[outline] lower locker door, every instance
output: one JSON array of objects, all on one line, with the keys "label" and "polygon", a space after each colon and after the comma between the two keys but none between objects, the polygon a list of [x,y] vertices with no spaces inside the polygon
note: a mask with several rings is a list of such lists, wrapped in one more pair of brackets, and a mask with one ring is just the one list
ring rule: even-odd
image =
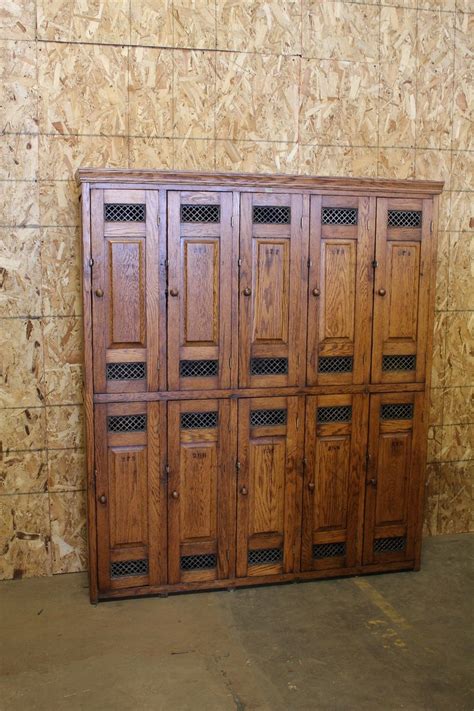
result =
[{"label": "lower locker door", "polygon": [[145,585],[156,585],[166,583],[166,499],[165,483],[162,475],[166,443],[163,434],[166,430],[165,405],[158,403],[125,403],[123,404],[97,405],[95,409],[96,450],[96,481],[99,591]]},{"label": "lower locker door", "polygon": [[325,396],[310,396],[306,398],[306,420],[305,469],[303,502],[302,570],[320,570],[353,566],[361,562],[362,552],[362,535],[368,411],[368,398],[363,395],[329,395]]},{"label": "lower locker door", "polygon": [[209,581],[233,577],[235,569],[235,439],[236,425],[233,413],[236,409],[236,403],[228,400],[173,401],[168,404],[169,455],[168,502],[169,535],[168,562],[170,583]]},{"label": "lower locker door", "polygon": [[239,448],[237,507],[237,577],[279,574],[298,570],[300,561],[301,511],[301,458],[304,424],[303,399],[295,397],[246,398],[239,401]]},{"label": "lower locker door", "polygon": [[420,504],[420,482],[421,472],[420,455],[423,440],[421,415],[423,404],[423,393],[376,394],[371,396],[369,434],[369,465],[367,473],[364,549],[364,564],[413,560]]}]

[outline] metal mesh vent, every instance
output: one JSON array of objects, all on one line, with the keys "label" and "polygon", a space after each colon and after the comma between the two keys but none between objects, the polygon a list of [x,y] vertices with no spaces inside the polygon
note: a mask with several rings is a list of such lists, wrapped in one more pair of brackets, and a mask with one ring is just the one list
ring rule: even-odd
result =
[{"label": "metal mesh vent", "polygon": [[109,363],[106,367],[106,376],[107,380],[142,380],[146,378],[145,367],[145,363],[141,362],[128,362],[124,363]]},{"label": "metal mesh vent", "polygon": [[248,551],[248,564],[249,566],[261,564],[281,562],[282,560],[283,551],[278,548],[270,548],[266,549],[257,549]]},{"label": "metal mesh vent", "polygon": [[353,356],[327,356],[325,357],[320,357],[318,363],[318,373],[348,373],[353,371]]},{"label": "metal mesh vent", "polygon": [[106,222],[145,222],[146,210],[145,204],[104,204],[104,218]]},{"label": "metal mesh vent", "polygon": [[395,404],[382,404],[380,415],[382,420],[409,420],[413,419],[413,411],[414,407],[412,403],[399,403]]},{"label": "metal mesh vent", "polygon": [[257,375],[261,376],[266,375],[279,375],[288,373],[288,362],[287,358],[251,358],[251,375]]},{"label": "metal mesh vent", "polygon": [[378,553],[385,552],[396,552],[405,550],[406,546],[406,537],[394,537],[392,538],[380,538],[374,540],[374,552]]},{"label": "metal mesh vent", "polygon": [[358,210],[355,208],[333,208],[327,207],[322,209],[322,225],[358,225]]},{"label": "metal mesh vent", "polygon": [[335,543],[319,544],[313,545],[312,551],[313,559],[317,560],[322,559],[334,557],[344,556],[346,552],[346,547],[344,542],[339,542]]},{"label": "metal mesh vent", "polygon": [[147,418],[143,413],[139,415],[131,415],[109,416],[108,418],[108,432],[142,432],[146,430]]},{"label": "metal mesh vent", "polygon": [[110,574],[112,579],[117,578],[137,576],[148,575],[148,559],[141,559],[139,560],[131,560],[112,562],[110,568]]},{"label": "metal mesh vent", "polygon": [[291,208],[287,206],[253,206],[253,224],[291,224]]},{"label": "metal mesh vent", "polygon": [[218,419],[218,414],[217,410],[212,412],[186,412],[181,414],[181,419],[180,421],[181,429],[198,429],[213,428],[217,427]]},{"label": "metal mesh vent", "polygon": [[220,223],[220,205],[213,205],[183,204],[181,207],[181,223]]},{"label": "metal mesh vent", "polygon": [[217,563],[215,554],[201,554],[199,555],[182,556],[180,563],[181,570],[185,571],[190,570],[197,570],[212,569],[216,567]]},{"label": "metal mesh vent", "polygon": [[404,210],[388,210],[388,227],[403,228],[421,228],[422,224],[422,211]]},{"label": "metal mesh vent", "polygon": [[352,418],[352,406],[331,406],[327,407],[317,407],[317,422],[321,424],[333,422],[350,422]]},{"label": "metal mesh vent", "polygon": [[287,409],[262,409],[260,410],[255,410],[250,412],[250,423],[251,427],[266,426],[285,425],[287,421]]},{"label": "metal mesh vent", "polygon": [[416,356],[412,355],[395,355],[393,356],[383,356],[382,363],[382,371],[412,371],[416,370]]},{"label": "metal mesh vent", "polygon": [[218,360],[180,360],[180,377],[209,377],[218,375]]}]

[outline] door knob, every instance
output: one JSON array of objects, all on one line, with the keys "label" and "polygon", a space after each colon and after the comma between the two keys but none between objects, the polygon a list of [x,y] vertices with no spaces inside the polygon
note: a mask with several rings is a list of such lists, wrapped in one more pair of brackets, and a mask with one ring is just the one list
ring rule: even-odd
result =
[{"label": "door knob", "polygon": [[105,495],[101,495],[99,498],[99,502],[102,504],[106,504],[107,502],[107,497]]},{"label": "door knob", "polygon": [[95,290],[95,295],[100,298],[101,297],[103,297],[104,293],[102,289],[99,288]]},{"label": "door knob", "polygon": [[318,288],[314,288],[312,291],[312,295],[315,297],[319,297],[320,295],[320,290]]},{"label": "door knob", "polygon": [[177,491],[173,491],[171,495],[173,497],[171,498],[178,499],[179,497],[179,493]]},{"label": "door knob", "polygon": [[386,294],[386,290],[382,288],[378,290],[378,292],[380,296],[385,296]]},{"label": "door knob", "polygon": [[308,484],[308,488],[310,491],[314,491],[315,487],[315,486],[314,482],[309,482]]},{"label": "door knob", "polygon": [[369,484],[373,487],[375,488],[377,486],[377,482],[376,479],[372,478],[370,479],[369,480]]},{"label": "door knob", "polygon": [[180,294],[179,293],[178,289],[173,288],[169,290],[171,291],[169,292],[172,297],[176,297]]},{"label": "door knob", "polygon": [[241,495],[246,496],[248,493],[248,491],[246,487],[244,486],[242,486],[240,490]]},{"label": "door knob", "polygon": [[243,294],[246,296],[250,296],[251,294],[251,288],[247,287],[243,289]]}]

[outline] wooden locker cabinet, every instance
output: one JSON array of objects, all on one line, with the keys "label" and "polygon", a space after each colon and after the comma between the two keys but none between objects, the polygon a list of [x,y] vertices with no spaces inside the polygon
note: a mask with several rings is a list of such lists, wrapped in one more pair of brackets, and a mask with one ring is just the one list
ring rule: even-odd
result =
[{"label": "wooden locker cabinet", "polygon": [[437,197],[444,185],[436,182],[128,170],[82,169],[78,172],[82,204],[84,333],[90,583],[91,601],[134,595],[156,594],[419,568],[426,454],[435,284]]}]

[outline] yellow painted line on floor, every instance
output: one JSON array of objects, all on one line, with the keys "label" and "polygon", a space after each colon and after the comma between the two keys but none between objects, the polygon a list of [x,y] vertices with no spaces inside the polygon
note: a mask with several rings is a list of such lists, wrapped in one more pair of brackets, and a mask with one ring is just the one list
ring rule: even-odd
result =
[{"label": "yellow painted line on floor", "polygon": [[354,584],[362,591],[367,594],[370,599],[392,623],[403,629],[408,630],[412,629],[411,625],[406,620],[384,597],[381,593],[376,590],[367,580],[358,579],[354,579]]}]

